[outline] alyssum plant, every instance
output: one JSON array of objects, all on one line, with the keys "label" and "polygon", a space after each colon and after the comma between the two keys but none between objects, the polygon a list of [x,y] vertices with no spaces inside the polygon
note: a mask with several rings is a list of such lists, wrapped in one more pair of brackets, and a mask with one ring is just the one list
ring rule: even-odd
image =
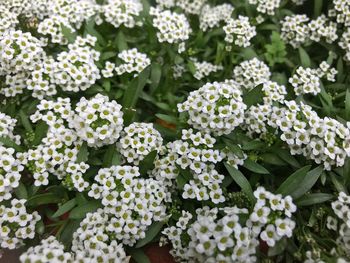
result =
[{"label": "alyssum plant", "polygon": [[235,262],[350,262],[350,77],[350,2],[346,0],[226,0],[1,0],[0,5],[0,243],[2,250],[21,248],[25,252],[19,257],[22,263],[81,262],[153,262],[143,251],[150,243],[168,246],[175,262],[221,263]]}]

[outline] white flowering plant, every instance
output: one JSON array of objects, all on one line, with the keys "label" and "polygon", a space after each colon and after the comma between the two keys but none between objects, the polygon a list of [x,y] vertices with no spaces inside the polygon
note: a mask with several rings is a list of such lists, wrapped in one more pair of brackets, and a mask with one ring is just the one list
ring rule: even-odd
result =
[{"label": "white flowering plant", "polygon": [[21,249],[20,263],[80,262],[93,263],[159,262],[149,250],[155,246],[157,256],[165,247],[166,255],[161,255],[161,262],[227,263],[242,262],[350,262],[350,89],[350,2],[345,0],[22,0],[1,0],[0,5],[0,252],[6,263],[8,250]]}]

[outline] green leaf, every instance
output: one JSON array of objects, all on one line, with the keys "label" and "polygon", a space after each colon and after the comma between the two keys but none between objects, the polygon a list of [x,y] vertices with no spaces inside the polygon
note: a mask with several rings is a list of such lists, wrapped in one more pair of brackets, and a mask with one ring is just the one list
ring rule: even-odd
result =
[{"label": "green leaf", "polygon": [[58,209],[52,216],[53,218],[58,217],[64,214],[69,211],[76,206],[77,203],[75,198],[74,198],[70,200],[58,208]]},{"label": "green leaf", "polygon": [[15,193],[17,198],[20,199],[28,199],[28,194],[27,190],[25,186],[22,182],[20,182],[18,187],[17,188],[16,187],[14,191]]},{"label": "green leaf", "polygon": [[40,144],[42,140],[46,135],[47,134],[48,126],[45,122],[41,121],[36,125],[35,131],[35,135],[34,139],[32,143],[33,146]]},{"label": "green leaf", "polygon": [[334,197],[332,194],[322,193],[314,193],[303,196],[303,197],[296,200],[296,204],[298,207],[301,206],[308,206],[322,203],[330,200]]},{"label": "green leaf", "polygon": [[347,189],[346,188],[341,182],[341,178],[338,177],[340,176],[338,176],[333,172],[329,172],[329,173],[331,177],[332,182],[338,192],[342,192],[347,193]]},{"label": "green leaf", "polygon": [[306,68],[311,67],[311,61],[309,56],[307,52],[301,47],[298,48],[301,64],[302,66]]},{"label": "green leaf", "polygon": [[323,171],[323,166],[321,165],[316,168],[308,172],[301,182],[300,183],[299,187],[292,192],[291,195],[294,198],[298,198],[302,196],[308,191],[312,188],[319,178]]},{"label": "green leaf", "polygon": [[300,168],[300,164],[299,163],[294,156],[293,157],[289,151],[290,150],[280,149],[275,149],[276,154],[284,161],[291,165],[292,166],[296,168]]},{"label": "green leaf", "polygon": [[161,65],[157,63],[153,63],[151,66],[151,81],[150,88],[151,86],[151,91],[154,92],[158,86],[160,82],[162,74],[162,67]]},{"label": "green leaf", "polygon": [[77,35],[76,33],[71,31],[71,29],[62,24],[61,25],[61,31],[63,35],[68,41],[69,43],[73,43],[75,40]]},{"label": "green leaf", "polygon": [[160,232],[161,231],[164,224],[164,222],[153,222],[151,226],[147,229],[145,238],[142,239],[137,242],[135,247],[138,248],[142,247],[146,245],[152,241]]},{"label": "green leaf", "polygon": [[106,41],[102,35],[94,28],[95,24],[95,20],[94,19],[90,19],[90,20],[86,22],[85,29],[85,33],[90,35],[96,37],[98,42],[102,45],[105,46],[107,44]]},{"label": "green leaf", "polygon": [[243,144],[241,148],[246,151],[261,149],[266,147],[265,143],[259,140],[253,140],[246,143],[243,143]]},{"label": "green leaf", "polygon": [[29,120],[27,115],[21,110],[19,112],[19,117],[20,115],[21,122],[23,126],[27,133],[28,132],[32,132],[33,130],[32,126]]},{"label": "green leaf", "polygon": [[245,104],[246,104],[248,108],[253,105],[256,105],[263,102],[263,100],[264,94],[262,90],[261,85],[258,85],[258,86],[251,90],[247,93],[243,95],[243,100]]},{"label": "green leaf", "polygon": [[319,15],[320,17],[320,15],[322,11],[323,0],[314,0],[314,16],[316,19]]},{"label": "green leaf", "polygon": [[156,116],[156,117],[169,123],[173,123],[174,124],[178,123],[178,119],[176,117],[168,115],[162,114],[158,114],[160,113],[154,115]]},{"label": "green leaf", "polygon": [[242,166],[249,170],[255,173],[262,174],[270,174],[270,172],[265,168],[261,165],[255,162],[248,158],[248,160],[247,158]]},{"label": "green leaf", "polygon": [[260,157],[261,158],[263,162],[274,165],[281,166],[285,166],[286,164],[277,154],[269,153],[264,153],[266,154],[261,154]]},{"label": "green leaf", "polygon": [[27,201],[26,205],[35,207],[38,206],[46,204],[58,203],[62,201],[62,198],[55,193],[46,193],[42,194],[36,195],[32,197]]},{"label": "green leaf", "polygon": [[239,170],[232,166],[226,163],[224,164],[227,170],[235,182],[240,186],[242,190],[247,196],[252,203],[256,202],[255,201],[255,199],[252,188],[248,180],[247,179]]},{"label": "green leaf", "polygon": [[119,52],[124,50],[128,49],[128,47],[125,36],[121,30],[120,29],[117,35],[116,40],[116,41]]},{"label": "green leaf", "polygon": [[132,248],[128,248],[127,251],[130,256],[131,254],[132,259],[137,263],[151,263],[151,262],[147,256],[143,251],[142,249]]},{"label": "green leaf", "polygon": [[127,108],[132,108],[135,106],[142,91],[147,82],[148,78],[150,74],[150,67],[148,67],[142,71],[139,75],[138,78],[135,78],[125,92],[123,98],[122,104],[124,108],[129,109]]},{"label": "green leaf", "polygon": [[82,144],[77,155],[77,159],[76,162],[78,163],[82,162],[86,162],[88,159],[89,152],[88,151],[88,147],[86,142],[82,142],[84,143]]},{"label": "green leaf", "polygon": [[104,89],[108,92],[110,91],[111,87],[111,81],[108,79],[104,79],[102,85]]},{"label": "green leaf", "polygon": [[97,200],[92,200],[87,203],[83,205],[81,205],[73,209],[70,213],[69,218],[74,219],[80,219],[85,217],[87,213],[96,211],[97,209],[101,207],[101,203]]},{"label": "green leaf", "polygon": [[158,153],[157,150],[153,150],[155,151],[152,151],[140,162],[139,166],[140,174],[146,174],[149,170],[153,169],[154,165],[154,161]]},{"label": "green leaf", "polygon": [[349,121],[350,119],[350,90],[348,89],[346,90],[345,103],[345,119]]},{"label": "green leaf", "polygon": [[289,195],[298,188],[310,169],[311,167],[311,165],[307,165],[299,169],[287,178],[277,190],[276,192],[281,194],[285,196],[288,195]]},{"label": "green leaf", "polygon": [[195,65],[193,61],[189,60],[191,61],[188,61],[187,66],[188,69],[191,74],[194,75],[196,73],[196,69],[197,70]]},{"label": "green leaf", "polygon": [[62,229],[59,234],[59,240],[67,247],[69,247],[72,240],[73,233],[79,228],[80,224],[80,220],[68,220],[67,222]]},{"label": "green leaf", "polygon": [[22,152],[23,150],[23,148],[19,145],[16,144],[13,140],[8,137],[0,137],[0,141],[3,145],[14,149],[19,152]]},{"label": "green leaf", "polygon": [[103,166],[105,167],[109,167],[115,165],[119,165],[121,162],[121,158],[120,154],[115,145],[110,145],[107,150],[104,156],[103,162]]}]

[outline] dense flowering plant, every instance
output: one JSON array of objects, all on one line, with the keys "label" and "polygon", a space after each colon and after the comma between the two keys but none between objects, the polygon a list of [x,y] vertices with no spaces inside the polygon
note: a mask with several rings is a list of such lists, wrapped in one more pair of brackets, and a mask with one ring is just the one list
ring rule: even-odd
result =
[{"label": "dense flowering plant", "polygon": [[261,262],[350,262],[350,89],[350,0],[345,0],[13,0],[0,0],[0,256],[13,249],[21,248],[20,263],[78,262],[95,263],[154,262],[147,250],[152,244],[167,249],[174,262],[206,263]]}]

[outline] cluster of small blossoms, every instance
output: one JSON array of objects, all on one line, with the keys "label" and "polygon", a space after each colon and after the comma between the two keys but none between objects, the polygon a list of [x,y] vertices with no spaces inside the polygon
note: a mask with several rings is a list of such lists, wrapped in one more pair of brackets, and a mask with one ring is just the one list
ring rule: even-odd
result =
[{"label": "cluster of small blossoms", "polygon": [[220,186],[224,177],[215,170],[215,164],[223,160],[226,156],[218,150],[214,149],[214,145],[216,141],[209,133],[197,132],[196,133],[191,129],[182,131],[182,140],[177,140],[168,144],[166,155],[155,162],[155,168],[152,172],[152,174],[156,179],[164,182],[164,185],[171,187],[175,178],[179,175],[180,171],[178,167],[191,173],[192,179],[184,185],[182,197],[186,199],[206,200],[210,200],[214,203],[220,203],[225,201],[222,190]]},{"label": "cluster of small blossoms", "polygon": [[20,262],[25,263],[32,263],[39,262],[44,263],[57,262],[68,263],[73,262],[73,257],[71,253],[64,251],[64,245],[59,242],[54,236],[49,236],[48,238],[41,240],[40,244],[36,246],[31,247],[25,252],[20,256]]},{"label": "cluster of small blossoms", "polygon": [[49,174],[55,175],[58,179],[63,180],[65,185],[69,188],[75,188],[79,191],[83,191],[88,187],[88,183],[82,178],[89,166],[82,162],[78,164],[76,163],[79,150],[82,144],[75,132],[65,127],[65,120],[70,119],[73,114],[71,107],[69,98],[58,98],[57,101],[50,101],[42,100],[37,107],[39,109],[30,117],[33,122],[41,120],[45,122],[49,127],[46,137],[42,141],[35,149],[31,149],[24,153],[17,154],[22,161],[33,174],[35,180],[34,184],[38,186],[41,185],[47,185]]},{"label": "cluster of small blossoms", "polygon": [[257,235],[259,235],[262,240],[266,242],[268,246],[273,247],[282,237],[291,237],[296,224],[291,218],[293,214],[297,209],[290,195],[284,197],[279,194],[276,195],[270,192],[266,191],[264,187],[258,187],[254,192],[254,196],[256,197],[257,201],[247,222],[248,226],[252,227],[252,231]]},{"label": "cluster of small blossoms", "polygon": [[194,60],[194,64],[196,71],[193,77],[199,80],[203,79],[205,77],[209,76],[211,73],[219,71],[224,69],[223,68],[222,65],[215,65],[209,62],[203,61],[204,62],[199,62],[193,59]]},{"label": "cluster of small blossoms", "polygon": [[344,58],[346,61],[350,61],[350,28],[347,28],[343,33],[339,42],[340,43],[338,43],[341,48],[344,49],[345,53]]},{"label": "cluster of small blossoms", "polygon": [[71,128],[75,129],[77,136],[88,143],[89,146],[98,147],[105,145],[112,144],[116,142],[120,136],[123,126],[123,113],[121,109],[122,108],[115,100],[110,101],[108,97],[100,94],[97,95],[89,99],[82,97],[76,105],[75,112],[71,120],[67,122]]},{"label": "cluster of small blossoms", "polygon": [[346,0],[333,0],[334,9],[329,10],[329,16],[333,16],[337,18],[336,19],[337,23],[342,24],[344,24],[345,27],[349,27],[350,25],[350,3]]},{"label": "cluster of small blossoms", "polygon": [[275,10],[279,8],[281,0],[248,0],[249,4],[257,5],[257,11],[264,14],[273,15],[275,14]]},{"label": "cluster of small blossoms", "polygon": [[171,44],[176,43],[180,44],[189,39],[189,36],[192,31],[188,21],[184,14],[180,14],[167,10],[163,11],[158,8],[150,7],[150,15],[154,16],[153,21],[153,26],[158,29],[157,36],[159,42],[166,42]]},{"label": "cluster of small blossoms", "polygon": [[95,63],[99,60],[100,53],[92,48],[95,44],[97,38],[88,35],[84,38],[78,36],[74,43],[68,45],[69,51],[64,51],[58,54],[56,63],[54,65],[54,77],[51,81],[65,91],[70,91],[77,92],[86,90],[94,84],[100,77],[100,73]]},{"label": "cluster of small blossoms", "polygon": [[5,32],[9,30],[10,29],[14,29],[16,25],[18,22],[17,15],[16,15],[9,10],[9,9],[4,6],[0,4],[0,36]]},{"label": "cluster of small blossoms", "polygon": [[321,38],[325,40],[328,43],[332,43],[336,40],[338,39],[337,30],[337,24],[334,22],[328,21],[328,20],[325,15],[322,15],[311,21],[308,25],[309,31],[310,29],[310,34],[309,36],[311,40],[318,42],[320,42]]},{"label": "cluster of small blossoms", "polygon": [[36,211],[32,213],[28,213],[25,206],[26,200],[24,199],[12,199],[9,207],[4,205],[0,205],[0,246],[1,248],[14,249],[20,247],[25,239],[33,239],[35,235],[35,227],[37,223],[41,218],[40,216]]},{"label": "cluster of small blossoms", "polygon": [[66,45],[68,44],[68,40],[64,35],[62,31],[62,26],[66,27],[66,28],[72,32],[76,31],[69,23],[68,19],[64,18],[60,16],[56,15],[57,16],[52,16],[44,19],[44,20],[39,23],[38,28],[38,33],[39,33],[46,36],[49,35],[52,42],[53,43],[57,43],[62,45]]},{"label": "cluster of small blossoms", "polygon": [[[17,120],[1,112],[0,113],[0,137],[7,137],[13,140],[16,144],[20,144],[20,139],[22,138],[18,135],[15,135],[14,133],[14,129],[16,125],[17,121]],[[1,145],[2,145],[1,141],[0,144]]]},{"label": "cluster of small blossoms", "polygon": [[236,207],[227,207],[223,209],[204,207],[196,210],[196,215],[195,220],[189,212],[183,211],[181,216],[175,226],[171,226],[163,230],[162,232],[171,243],[172,247],[170,252],[175,258],[179,262],[227,262],[231,263],[236,262],[256,262],[255,252],[259,242],[255,235],[249,227],[243,226],[240,222],[240,215],[248,213],[247,209],[240,209]]},{"label": "cluster of small blossoms", "polygon": [[118,148],[125,161],[132,164],[137,165],[150,153],[154,151],[160,152],[163,142],[163,140],[160,133],[154,128],[152,123],[139,123],[135,122],[124,128],[120,139],[118,143]]},{"label": "cluster of small blossoms", "polygon": [[18,94],[22,94],[27,87],[26,81],[29,81],[30,77],[30,75],[26,72],[19,72],[21,73],[17,73],[14,75],[10,75],[10,74],[5,76],[5,87],[4,87],[0,90],[0,94],[1,93],[7,97],[13,97],[17,95]]},{"label": "cluster of small blossoms", "polygon": [[242,97],[242,93],[238,85],[232,81],[227,80],[224,82],[220,82],[208,83],[197,90],[190,93],[186,101],[178,105],[179,112],[187,112],[189,116],[188,123],[196,129],[209,133],[211,132],[217,135],[229,134],[238,126],[243,122],[244,112],[246,106],[243,102]]},{"label": "cluster of small blossoms", "polygon": [[176,0],[175,5],[176,6],[180,7],[185,13],[199,15],[204,4],[206,4],[207,0]]},{"label": "cluster of small blossoms", "polygon": [[41,58],[44,53],[43,49],[44,43],[38,39],[34,37],[28,32],[17,31],[13,30],[10,30],[3,33],[1,37],[0,44],[0,76],[5,76],[9,74],[14,74],[24,72],[32,71],[37,60]]},{"label": "cluster of small blossoms", "polygon": [[199,17],[200,25],[200,29],[204,31],[208,31],[206,30],[216,27],[220,26],[220,22],[228,20],[230,18],[234,8],[232,5],[226,3],[224,4],[223,4],[211,7],[210,5],[204,5],[202,9]]},{"label": "cluster of small blossoms", "polygon": [[332,202],[331,206],[335,214],[341,221],[339,224],[337,219],[331,216],[327,216],[327,228],[331,230],[337,231],[339,236],[336,241],[341,251],[350,258],[350,212],[349,214],[350,208],[350,196],[349,196],[343,192],[340,192],[336,201]]},{"label": "cluster of small blossoms", "polygon": [[127,245],[133,245],[136,241],[145,237],[145,232],[152,223],[156,221],[163,221],[166,217],[166,207],[164,203],[166,195],[165,187],[159,182],[153,179],[146,179],[140,178],[139,168],[135,166],[111,166],[113,167],[100,169],[95,178],[96,183],[92,184],[91,189],[87,195],[96,199],[102,199],[103,211],[108,215],[109,219],[106,230],[114,234],[116,239]]},{"label": "cluster of small blossoms", "polygon": [[327,80],[331,82],[335,82],[335,77],[338,72],[335,68],[331,67],[326,61],[323,61],[319,66],[319,68],[317,69],[319,77],[324,78],[322,77],[326,77]]},{"label": "cluster of small blossoms", "polygon": [[320,79],[318,75],[318,71],[315,69],[308,68],[298,67],[296,71],[290,79],[289,77],[289,83],[293,86],[295,94],[297,95],[306,94],[310,94],[316,95],[321,92],[321,86]]},{"label": "cluster of small blossoms", "polygon": [[287,91],[285,86],[284,85],[280,85],[277,83],[273,81],[267,81],[263,83],[262,91],[263,91],[265,96],[264,99],[265,104],[268,104],[273,102],[274,101],[279,102],[283,102],[285,99],[286,94],[287,96]]},{"label": "cluster of small blossoms", "polygon": [[125,73],[129,73],[136,72],[136,75],[141,72],[147,67],[151,64],[151,62],[147,55],[139,52],[136,48],[132,48],[134,49],[125,50],[118,54],[118,56],[124,63],[120,65],[115,67],[115,71],[117,72],[117,75],[121,75]]},{"label": "cluster of small blossoms", "polygon": [[[80,227],[73,233],[73,237],[71,250],[75,255],[75,262],[82,262],[86,263],[95,262],[102,262],[121,263],[128,262],[125,252],[121,243],[119,245],[115,239],[115,233],[109,229],[109,225],[113,223],[109,219],[108,215],[101,209],[99,209],[93,213],[87,213],[85,219],[80,223]],[[117,225],[119,221],[115,221]]]},{"label": "cluster of small blossoms", "polygon": [[226,36],[225,37],[225,41],[231,44],[233,43],[238,46],[243,47],[247,47],[251,45],[250,41],[256,34],[256,27],[251,25],[248,17],[243,16],[239,15],[238,19],[234,19],[230,18],[231,19],[226,20],[226,24],[223,28],[225,32]]},{"label": "cluster of small blossoms", "polygon": [[18,187],[21,176],[20,172],[24,169],[20,162],[15,156],[15,150],[12,148],[7,148],[1,145],[0,146],[0,202],[4,200],[9,200],[12,196],[12,190],[17,187]]},{"label": "cluster of small blossoms", "polygon": [[242,90],[250,90],[254,88],[259,85],[269,81],[271,74],[269,67],[262,61],[256,58],[251,59],[242,62],[236,66],[233,71],[233,80],[239,85]]},{"label": "cluster of small blossoms", "polygon": [[310,36],[309,28],[307,23],[310,19],[305,15],[291,15],[293,16],[288,16],[284,18],[281,22],[282,24],[281,33],[281,37],[285,42],[290,44],[291,45],[295,48],[297,48],[302,44],[306,42],[306,41]]},{"label": "cluster of small blossoms", "polygon": [[102,6],[101,11],[104,16],[106,21],[111,24],[118,29],[122,25],[128,28],[133,28],[133,27],[142,25],[142,21],[136,21],[143,9],[144,8],[140,0],[108,0],[106,4]]}]

